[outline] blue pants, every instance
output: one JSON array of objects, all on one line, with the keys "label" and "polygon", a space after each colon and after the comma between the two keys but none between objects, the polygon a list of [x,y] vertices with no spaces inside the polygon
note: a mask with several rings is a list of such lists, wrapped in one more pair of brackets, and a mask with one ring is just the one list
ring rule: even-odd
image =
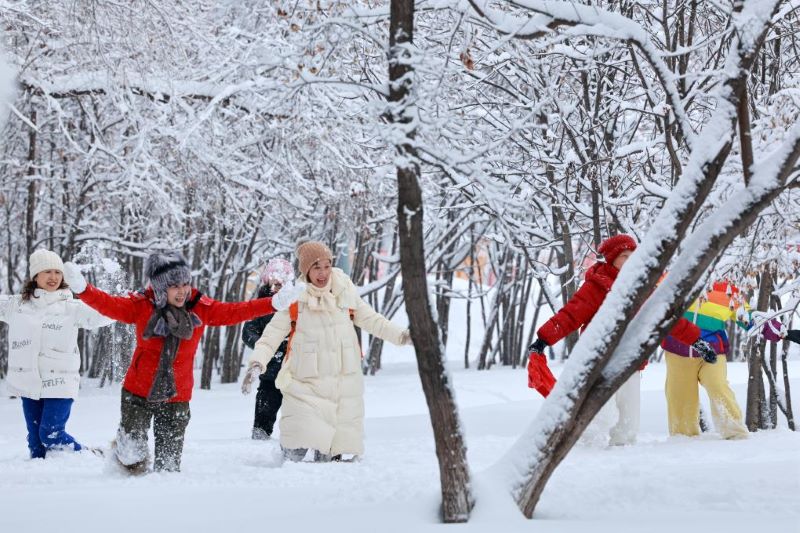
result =
[{"label": "blue pants", "polygon": [[28,432],[27,440],[31,458],[44,458],[48,449],[69,447],[77,451],[81,450],[81,445],[70,435],[65,430],[65,426],[70,414],[73,399],[47,398],[38,400],[22,397],[22,404]]}]

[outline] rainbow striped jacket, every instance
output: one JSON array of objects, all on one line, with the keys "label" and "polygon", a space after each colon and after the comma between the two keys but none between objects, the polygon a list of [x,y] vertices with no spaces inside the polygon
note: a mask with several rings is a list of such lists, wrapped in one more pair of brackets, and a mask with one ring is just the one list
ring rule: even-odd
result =
[{"label": "rainbow striped jacket", "polygon": [[[748,331],[752,325],[751,310],[737,287],[726,281],[720,281],[713,284],[712,288],[694,302],[684,314],[684,318],[697,325],[701,331],[700,338],[710,343],[716,352],[721,355],[729,353],[730,346],[726,330],[728,321],[736,321],[737,325]],[[661,344],[663,349],[677,355],[688,357],[701,357],[698,353],[689,346],[668,335]],[[774,319],[765,325],[762,332],[767,340],[776,342],[781,339],[775,330],[780,328],[780,322]]]}]

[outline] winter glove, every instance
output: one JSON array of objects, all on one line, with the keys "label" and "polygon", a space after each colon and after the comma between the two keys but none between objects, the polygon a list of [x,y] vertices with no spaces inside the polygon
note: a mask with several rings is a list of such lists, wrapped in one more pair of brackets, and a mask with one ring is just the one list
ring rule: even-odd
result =
[{"label": "winter glove", "polygon": [[78,265],[72,262],[66,262],[64,265],[63,276],[64,280],[73,292],[79,294],[83,292],[87,287],[87,283]]},{"label": "winter glove", "polygon": [[796,329],[794,330],[790,330],[786,333],[785,338],[793,342],[800,344],[800,330]]},{"label": "winter glove", "polygon": [[699,339],[690,346],[699,353],[703,360],[711,364],[716,363],[717,355],[713,348],[709,343],[702,339]]},{"label": "winter glove", "polygon": [[406,329],[401,333],[400,338],[400,345],[413,345],[413,342],[411,338],[410,330]]},{"label": "winter glove", "polygon": [[285,286],[272,297],[272,306],[278,311],[282,311],[288,309],[306,289],[306,283],[298,283],[295,285],[289,285]]},{"label": "winter glove", "polygon": [[537,337],[536,341],[528,347],[529,353],[532,352],[543,354],[545,348],[549,346],[545,341]]},{"label": "winter glove", "polygon": [[252,387],[253,382],[262,374],[265,370],[261,363],[257,361],[251,361],[248,366],[247,372],[243,380],[241,389],[243,394],[246,395],[250,394]]},{"label": "winter glove", "polygon": [[528,374],[528,386],[535,389],[544,397],[548,396],[556,382],[554,377],[548,367],[546,356],[542,353],[547,344],[539,338],[537,341],[529,347]]}]

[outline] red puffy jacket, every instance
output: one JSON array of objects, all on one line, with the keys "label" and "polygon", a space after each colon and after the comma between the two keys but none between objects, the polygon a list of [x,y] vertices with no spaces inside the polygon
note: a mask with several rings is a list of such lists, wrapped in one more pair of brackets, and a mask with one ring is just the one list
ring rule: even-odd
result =
[{"label": "red puffy jacket", "polygon": [[[82,301],[105,316],[127,324],[135,324],[137,342],[134,353],[123,384],[123,388],[134,395],[146,398],[149,394],[157,370],[164,338],[154,337],[145,340],[142,335],[154,309],[152,289],[148,289],[144,294],[132,293],[125,297],[110,295],[88,284],[86,290],[79,295]],[[261,316],[275,313],[270,298],[255,299],[247,302],[224,303],[200,294],[196,289],[192,289],[192,294],[188,302],[197,301],[191,309],[203,323],[194,329],[193,337],[181,341],[173,364],[177,393],[169,402],[189,402],[192,396],[194,359],[197,348],[206,326],[219,326],[232,325]]]},{"label": "red puffy jacket", "polygon": [[[585,328],[592,319],[602,304],[618,275],[620,271],[612,265],[605,263],[597,263],[586,271],[585,281],[565,305],[537,331],[537,336],[551,346],[575,331]],[[699,328],[682,317],[668,334],[689,345],[693,344],[700,336]]]}]

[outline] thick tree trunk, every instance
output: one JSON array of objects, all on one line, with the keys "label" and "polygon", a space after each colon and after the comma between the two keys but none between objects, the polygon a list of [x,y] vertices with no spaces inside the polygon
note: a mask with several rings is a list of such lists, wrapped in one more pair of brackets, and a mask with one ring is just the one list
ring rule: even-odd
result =
[{"label": "thick tree trunk", "polygon": [[5,378],[7,373],[8,363],[8,343],[7,339],[8,333],[8,327],[6,323],[0,322],[0,345],[0,378]]},{"label": "thick tree trunk", "polygon": [[[38,187],[38,181],[36,167],[37,149],[36,151],[37,137],[37,133],[35,129],[31,128],[29,132],[28,159],[28,168],[26,174],[28,178],[27,191],[26,220],[26,227],[25,231],[26,241],[26,261],[28,261],[33,250],[36,234],[36,202]],[[37,115],[35,109],[31,114],[30,120],[32,124],[36,125]]]},{"label": "thick tree trunk", "polygon": [[740,152],[742,163],[743,176],[745,184],[749,184],[752,176],[754,159],[751,135],[751,127],[749,113],[749,101],[747,89],[747,84],[744,84],[741,89],[741,93],[738,104],[738,122],[740,146]]},{"label": "thick tree trunk", "polygon": [[[762,360],[765,354],[766,342],[764,338],[752,343],[748,359],[748,367],[749,373],[745,422],[749,431],[755,431],[767,428],[767,421],[764,416],[767,399],[765,393],[762,372]],[[761,276],[757,306],[757,311],[766,312],[769,308],[770,296],[773,289],[773,276],[771,271],[768,267]]]},{"label": "thick tree trunk", "polygon": [[[565,269],[560,275],[562,300],[562,307],[571,299],[576,290],[574,255],[572,243],[572,235],[568,224],[561,210],[554,205],[553,210],[554,227],[560,231],[562,249],[556,255],[559,269]],[[573,332],[564,339],[565,347],[565,351],[562,355],[562,359],[567,357],[574,347],[578,339],[578,332]]]},{"label": "thick tree trunk", "polygon": [[525,349],[527,345],[523,344],[526,330],[525,326],[530,294],[533,282],[533,277],[528,274],[527,264],[520,261],[518,269],[520,282],[521,284],[518,309],[518,315],[514,327],[513,349],[511,365],[513,369],[518,366],[526,354]]},{"label": "thick tree trunk", "polygon": [[[225,328],[225,344],[222,356],[222,368],[221,383],[236,383],[238,379],[242,364],[243,347],[240,341],[241,328],[239,324]],[[233,297],[238,301],[243,301],[245,296],[245,288],[247,280],[246,272],[240,271],[235,277],[229,294],[233,293]],[[248,253],[245,259],[245,263],[249,263],[251,256],[250,248],[248,248]]]},{"label": "thick tree trunk", "polygon": [[[768,419],[769,429],[774,429],[777,427],[778,409],[778,396],[775,384],[775,380],[770,380],[769,383],[770,387],[769,400],[769,408],[768,406],[769,415]],[[775,378],[777,378],[777,365],[778,343],[770,343],[770,357],[769,364],[771,375]]]},{"label": "thick tree trunk", "polygon": [[786,415],[788,427],[793,431],[796,431],[796,427],[793,413],[790,389],[790,383],[787,360],[788,354],[788,346],[789,342],[788,340],[784,340],[782,348],[781,362],[782,370],[784,394],[784,403],[786,406]]},{"label": "thick tree trunk", "polygon": [[[433,316],[425,269],[422,194],[419,182],[419,169],[413,144],[414,131],[405,130],[406,139],[397,145],[398,225],[405,302],[418,363],[420,377],[430,413],[440,471],[442,498],[442,518],[444,522],[467,522],[473,502],[469,488],[469,473],[466,460],[466,452],[456,406],[444,364],[438,326]],[[414,0],[391,0],[389,68],[391,110],[387,116],[392,128],[398,123],[408,125],[411,115],[409,111],[413,70],[409,48],[413,42]]]},{"label": "thick tree trunk", "polygon": [[243,350],[240,340],[241,327],[238,325],[225,327],[225,346],[223,350],[222,373],[220,383],[237,383],[241,366]]},{"label": "thick tree trunk", "polygon": [[485,370],[488,366],[487,357],[490,348],[494,330],[495,330],[500,313],[500,291],[502,287],[499,282],[495,286],[496,293],[491,313],[484,331],[484,336],[478,358],[478,370]]},{"label": "thick tree trunk", "polygon": [[220,339],[220,328],[209,328],[204,335],[203,346],[203,358],[201,368],[201,383],[200,388],[206,390],[210,390],[214,366],[219,353]]},{"label": "thick tree trunk", "polygon": [[[472,295],[474,283],[473,277],[475,272],[476,262],[474,231],[470,229],[470,262],[467,270],[468,280],[468,290],[466,304],[466,326],[464,352],[464,368],[469,369],[469,358],[471,335],[471,311]],[[481,294],[481,288],[477,291]]]},{"label": "thick tree trunk", "polygon": [[449,333],[449,316],[450,306],[452,299],[452,286],[454,273],[445,262],[440,262],[442,270],[439,276],[436,302],[438,322],[440,330],[442,344],[446,349]]},{"label": "thick tree trunk", "polygon": [[[502,266],[502,271],[498,274],[496,282],[493,288],[495,293],[492,302],[491,312],[487,321],[485,321],[484,336],[478,358],[478,370],[483,370],[489,367],[490,363],[487,359],[492,343],[493,334],[496,328],[499,336],[502,328],[499,325],[502,303],[504,299],[504,294],[508,289],[506,288],[507,276],[507,271],[511,263],[509,259],[509,249],[507,245],[499,262]],[[498,338],[498,344],[501,340]]]}]

